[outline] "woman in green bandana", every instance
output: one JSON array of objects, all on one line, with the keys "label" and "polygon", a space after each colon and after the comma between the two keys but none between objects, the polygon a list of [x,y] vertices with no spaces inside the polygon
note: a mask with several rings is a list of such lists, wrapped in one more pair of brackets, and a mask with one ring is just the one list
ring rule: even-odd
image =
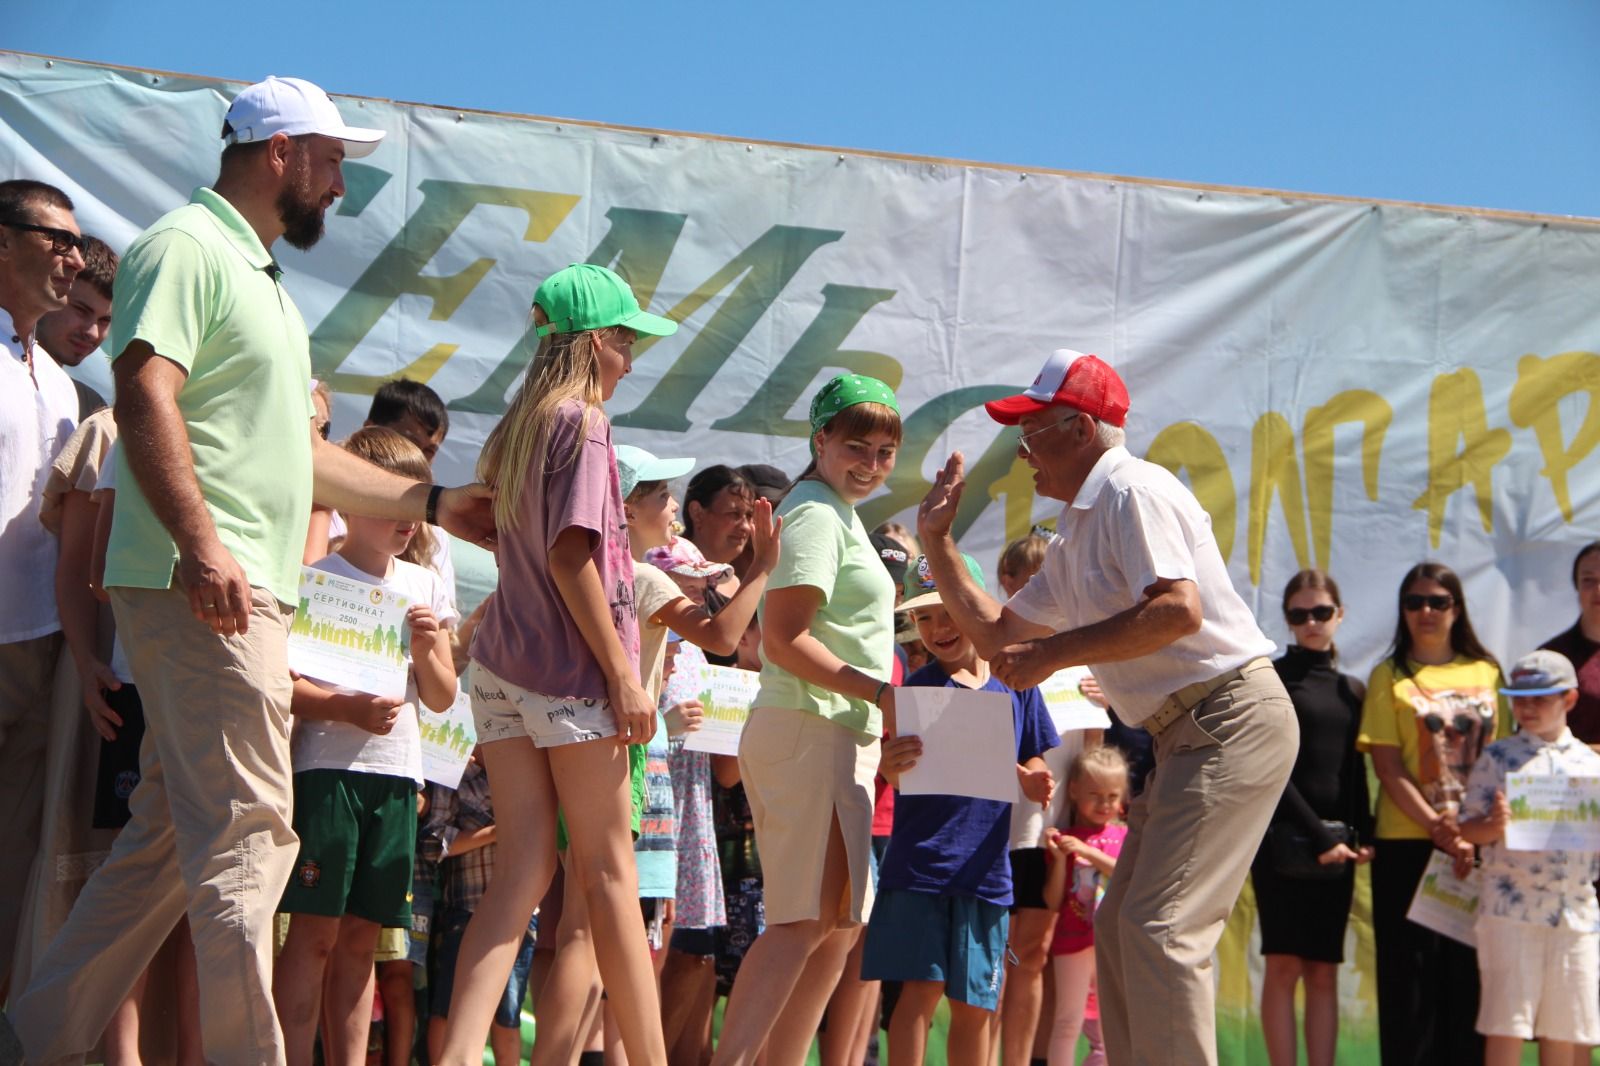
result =
[{"label": "woman in green bandana", "polygon": [[871,906],[870,844],[873,789],[885,712],[893,719],[893,583],[854,508],[882,485],[893,469],[902,431],[898,405],[890,387],[875,378],[842,374],[829,381],[813,399],[810,410],[812,462],[782,502],[781,560],[769,578],[762,609],[764,663],[760,691],[740,743],[740,769],[751,806],[764,875],[766,928],[744,960],[733,990],[714,1064],[750,1064],[765,1042],[774,1065],[802,1062],[855,935]]}]

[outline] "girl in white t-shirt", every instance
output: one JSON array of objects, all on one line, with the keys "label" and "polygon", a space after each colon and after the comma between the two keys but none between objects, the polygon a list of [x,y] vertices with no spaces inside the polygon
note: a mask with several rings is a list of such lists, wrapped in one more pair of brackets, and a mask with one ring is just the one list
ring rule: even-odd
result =
[{"label": "girl in white t-shirt", "polygon": [[[350,514],[339,551],[311,564],[314,570],[376,586],[405,600],[409,671],[404,699],[376,696],[302,678],[295,679],[291,751],[294,774],[294,827],[301,845],[280,910],[293,916],[274,974],[273,994],[290,1062],[310,1062],[320,1013],[331,1061],[361,1061],[365,1056],[371,1012],[369,985],[381,928],[409,928],[417,816],[417,793],[423,783],[418,704],[442,713],[453,704],[457,688],[447,628],[458,618],[441,577],[407,558],[422,523]],[[391,473],[427,480],[431,473],[420,449],[393,430],[373,427],[356,432],[342,447]]]}]

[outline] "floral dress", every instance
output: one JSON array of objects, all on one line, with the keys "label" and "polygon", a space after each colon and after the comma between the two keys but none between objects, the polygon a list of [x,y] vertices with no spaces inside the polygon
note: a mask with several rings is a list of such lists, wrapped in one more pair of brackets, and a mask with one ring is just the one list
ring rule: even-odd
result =
[{"label": "floral dress", "polygon": [[[706,753],[684,749],[684,737],[671,740],[669,757],[677,819],[677,856],[676,927],[684,929],[714,928],[726,924],[725,902],[713,822],[711,756]],[[705,687],[701,670],[708,664],[701,649],[684,641],[677,655],[674,669],[663,690],[662,709],[700,696]]]}]

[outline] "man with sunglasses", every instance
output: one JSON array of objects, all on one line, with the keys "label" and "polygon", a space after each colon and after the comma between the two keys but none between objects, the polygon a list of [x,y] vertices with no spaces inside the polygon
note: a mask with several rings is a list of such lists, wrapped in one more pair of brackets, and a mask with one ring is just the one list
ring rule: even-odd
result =
[{"label": "man with sunglasses", "polygon": [[82,244],[71,201],[59,188],[31,180],[0,181],[0,343],[6,350],[0,365],[0,588],[5,589],[7,610],[0,624],[0,811],[0,932],[0,996],[8,980],[26,883],[39,840],[51,690],[62,641],[54,588],[57,541],[40,522],[40,503],[52,460],[77,426],[78,400],[72,381],[38,345],[36,333],[40,318],[65,306],[75,277],[83,265]]},{"label": "man with sunglasses", "polygon": [[1129,394],[1116,371],[1096,357],[1062,349],[1053,353],[1025,393],[985,404],[995,421],[1021,427],[1018,452],[1033,469],[1037,492],[1066,503],[1040,572],[1004,604],[995,602],[967,577],[950,532],[964,486],[962,455],[953,454],[919,509],[919,533],[948,610],[998,678],[1017,690],[1035,685],[1065,666],[1090,665],[1108,700],[1130,725],[1141,725],[1154,737],[1155,767],[1129,814],[1130,831],[1095,926],[1101,1022],[1109,1060],[1127,1066],[1216,1064],[1214,993],[1209,960],[1291,770],[1299,743],[1293,707],[1268,657],[1274,649],[1231,583],[1205,512],[1187,488],[1166,469],[1132,456],[1123,445]]}]

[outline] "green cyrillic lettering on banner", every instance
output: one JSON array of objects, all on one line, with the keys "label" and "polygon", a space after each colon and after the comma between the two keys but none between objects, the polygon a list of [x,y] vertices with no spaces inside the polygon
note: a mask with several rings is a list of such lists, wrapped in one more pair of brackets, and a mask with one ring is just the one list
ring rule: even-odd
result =
[{"label": "green cyrillic lettering on banner", "polygon": [[[686,412],[812,254],[843,236],[842,231],[786,226],[774,226],[664,314],[675,321],[684,322],[732,284],[732,291],[652,391],[633,410],[612,419],[615,426],[685,433],[691,425]],[[646,352],[655,338],[643,338],[633,347],[636,357]]]},{"label": "green cyrillic lettering on banner", "polygon": [[[629,283],[641,307],[648,309],[688,216],[683,214],[618,207],[613,207],[605,213],[612,227],[585,262],[613,269]],[[636,352],[644,349],[646,338],[641,337],[635,345]]]},{"label": "green cyrillic lettering on banner", "polygon": [[392,173],[370,165],[346,161],[342,166],[342,174],[346,188],[345,194],[338,202],[337,215],[344,217],[359,216],[392,177]]},{"label": "green cyrillic lettering on banner", "polygon": [[898,389],[904,372],[899,361],[882,353],[843,349],[839,346],[871,308],[895,296],[895,290],[828,284],[821,288],[825,303],[815,318],[762,385],[739,412],[713,423],[712,429],[803,438],[810,432],[807,420],[784,418],[821,371],[835,368],[880,379]]},{"label": "green cyrillic lettering on banner", "polygon": [[394,373],[377,375],[345,373],[336,371],[401,295],[422,295],[432,300],[430,319],[449,319],[493,266],[495,259],[481,258],[463,270],[448,277],[427,277],[421,273],[469,213],[480,204],[521,208],[529,217],[523,240],[544,242],[578,202],[578,196],[507,187],[427,179],[418,184],[423,202],[311,334],[313,366],[335,391],[370,394],[383,382],[404,374],[426,381],[454,348],[440,344]]}]

